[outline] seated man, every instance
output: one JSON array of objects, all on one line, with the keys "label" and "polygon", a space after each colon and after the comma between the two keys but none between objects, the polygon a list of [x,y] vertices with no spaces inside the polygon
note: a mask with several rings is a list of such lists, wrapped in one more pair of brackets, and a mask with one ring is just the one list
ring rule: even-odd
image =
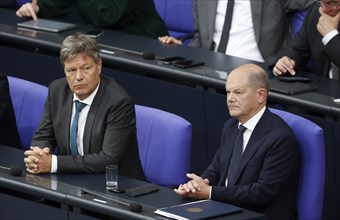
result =
[{"label": "seated man", "polygon": [[190,181],[179,186],[175,191],[179,195],[196,199],[211,199],[231,204],[266,214],[271,220],[287,220],[296,218],[296,203],[300,158],[299,148],[296,138],[288,125],[278,116],[270,112],[266,106],[269,87],[268,74],[261,68],[253,64],[247,64],[233,70],[230,74],[226,83],[227,103],[230,115],[233,117],[226,122],[223,129],[221,144],[208,168],[199,176],[192,174],[186,174]]},{"label": "seated man", "polygon": [[339,32],[340,14],[340,0],[323,0],[321,1],[316,1],[307,13],[302,26],[298,34],[293,40],[290,46],[282,49],[279,53],[273,71],[275,75],[280,75],[284,74],[295,75],[297,70],[303,67],[310,58],[312,60],[313,66],[310,71],[317,74],[320,74],[329,78],[339,80],[340,58],[340,36]]},{"label": "seated man", "polygon": [[16,120],[11,98],[10,93],[8,80],[7,76],[1,73],[0,74],[0,145],[4,145],[19,148],[21,148],[21,143],[16,124]]},{"label": "seated man", "polygon": [[86,0],[77,1],[63,0],[32,0],[32,3],[25,4],[15,13],[20,17],[32,17],[35,21],[38,16],[44,18],[60,18],[66,16],[75,8],[76,8],[85,24],[91,24],[97,27],[102,28],[115,30],[153,38],[168,34],[166,26],[164,22],[159,15],[156,10],[153,0],[119,0],[121,1],[114,0],[108,1]]},{"label": "seated man", "polygon": [[[42,173],[96,173],[105,171],[105,166],[109,164],[119,165],[119,174],[140,179],[145,179],[139,156],[136,134],[136,122],[134,105],[128,94],[113,79],[100,75],[102,67],[102,61],[99,55],[99,50],[95,40],[81,33],[66,37],[61,46],[60,58],[66,77],[54,81],[50,84],[44,112],[40,123],[31,143],[31,148],[24,153],[25,157],[24,161],[28,172],[33,174]],[[60,155],[52,155],[53,150],[57,145],[60,150]]]},{"label": "seated man", "polygon": [[[207,0],[209,1],[194,0],[194,4],[193,8],[195,32],[192,40],[188,45],[191,46],[214,51],[229,55],[260,62],[272,63],[279,50],[288,43],[292,34],[290,30],[291,16],[293,12],[307,9],[314,2],[310,0],[301,0],[297,1],[287,0],[272,0],[268,1],[258,0],[255,1],[251,0]],[[182,44],[182,42],[169,36],[161,36],[158,40],[165,44]],[[227,19],[229,14],[231,20]]]}]

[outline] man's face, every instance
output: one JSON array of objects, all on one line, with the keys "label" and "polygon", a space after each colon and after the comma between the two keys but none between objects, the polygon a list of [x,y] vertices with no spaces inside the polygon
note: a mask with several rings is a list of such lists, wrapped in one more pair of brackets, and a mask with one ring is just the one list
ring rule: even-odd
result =
[{"label": "man's face", "polygon": [[330,16],[334,17],[340,10],[340,0],[321,0],[320,2],[320,6],[322,9],[322,11]]},{"label": "man's face", "polygon": [[88,97],[96,88],[99,82],[99,77],[101,72],[102,62],[100,58],[97,65],[92,57],[93,56],[79,54],[70,60],[64,62],[64,70],[68,84],[72,92],[76,94],[79,99],[82,100]]},{"label": "man's face", "polygon": [[229,111],[230,116],[234,117],[242,123],[245,123],[249,119],[256,114],[259,104],[257,100],[258,96],[258,92],[249,85],[248,80],[248,75],[243,72],[232,72],[228,77],[226,84],[227,98],[227,104]]}]

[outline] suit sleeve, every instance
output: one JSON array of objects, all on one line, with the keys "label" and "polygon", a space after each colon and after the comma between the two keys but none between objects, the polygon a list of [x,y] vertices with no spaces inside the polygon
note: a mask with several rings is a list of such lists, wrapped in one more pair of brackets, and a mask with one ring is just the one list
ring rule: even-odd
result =
[{"label": "suit sleeve", "polygon": [[198,0],[194,0],[193,4],[193,8],[194,26],[194,35],[192,39],[189,44],[189,46],[200,48],[202,48],[201,42],[200,35],[201,34],[199,28],[199,17],[200,19],[198,5]]},{"label": "suit sleeve", "polygon": [[332,62],[340,69],[340,33],[339,33],[331,39],[327,44],[324,49],[324,53],[325,53],[327,57],[329,57],[331,62]]},{"label": "suit sleeve", "polygon": [[8,107],[9,102],[8,101],[9,98],[8,81],[6,80],[6,76],[0,74],[0,118],[1,120],[5,112]]},{"label": "suit sleeve", "polygon": [[52,120],[51,101],[52,103],[51,96],[51,90],[53,90],[53,84],[52,82],[48,90],[48,95],[46,99],[44,110],[42,117],[41,117],[39,125],[33,137],[31,142],[31,146],[37,146],[42,148],[46,147],[50,148],[50,152],[54,152],[53,151],[56,146],[56,139],[54,133],[54,129]]}]

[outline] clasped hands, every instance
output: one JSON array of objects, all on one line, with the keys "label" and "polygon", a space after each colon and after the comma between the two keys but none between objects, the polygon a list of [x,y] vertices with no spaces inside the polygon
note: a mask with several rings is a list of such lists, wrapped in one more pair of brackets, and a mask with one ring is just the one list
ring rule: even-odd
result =
[{"label": "clasped hands", "polygon": [[50,173],[51,169],[52,157],[52,153],[51,155],[50,150],[48,147],[42,148],[35,146],[36,147],[30,146],[30,150],[26,150],[24,153],[25,156],[24,161],[26,168],[27,172],[32,173],[30,174],[46,173]]},{"label": "clasped hands", "polygon": [[177,194],[186,197],[194,199],[209,199],[210,191],[209,179],[203,179],[203,178],[192,173],[188,173],[187,176],[190,180],[186,183],[184,184],[180,184],[178,188],[173,190],[177,193]]}]

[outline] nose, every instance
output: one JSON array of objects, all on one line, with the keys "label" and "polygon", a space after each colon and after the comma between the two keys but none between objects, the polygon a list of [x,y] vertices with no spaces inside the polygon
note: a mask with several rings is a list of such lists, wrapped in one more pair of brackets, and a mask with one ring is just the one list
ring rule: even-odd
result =
[{"label": "nose", "polygon": [[81,69],[77,69],[76,76],[76,80],[81,81],[83,78],[82,70]]}]

